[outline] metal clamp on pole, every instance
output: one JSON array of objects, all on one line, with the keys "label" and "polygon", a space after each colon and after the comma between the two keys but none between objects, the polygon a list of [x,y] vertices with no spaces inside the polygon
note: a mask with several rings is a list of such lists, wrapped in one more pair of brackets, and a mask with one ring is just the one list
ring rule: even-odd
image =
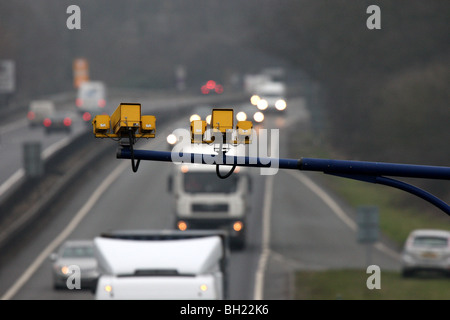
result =
[{"label": "metal clamp on pole", "polygon": [[121,103],[111,116],[105,115],[97,115],[92,122],[94,134],[96,138],[112,138],[118,140],[121,146],[130,150],[132,168],[133,172],[137,172],[140,163],[140,159],[135,160],[134,153],[134,145],[138,138],[155,138],[156,121],[155,117],[151,115],[141,115],[141,104],[131,103]]}]

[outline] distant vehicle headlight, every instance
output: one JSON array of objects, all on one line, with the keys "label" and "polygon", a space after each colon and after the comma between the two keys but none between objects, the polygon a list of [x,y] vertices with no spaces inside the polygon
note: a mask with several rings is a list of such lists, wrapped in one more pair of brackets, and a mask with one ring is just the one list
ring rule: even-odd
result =
[{"label": "distant vehicle headlight", "polygon": [[253,117],[256,122],[262,122],[264,119],[264,114],[261,112],[256,112]]},{"label": "distant vehicle headlight", "polygon": [[256,106],[258,102],[259,102],[261,98],[257,95],[253,95],[250,99],[251,104]]},{"label": "distant vehicle headlight", "polygon": [[242,112],[238,112],[236,116],[236,119],[239,121],[245,121],[247,118],[247,116],[245,112],[241,111]]},{"label": "distant vehicle headlight", "polygon": [[257,108],[260,110],[264,110],[267,109],[268,105],[268,104],[267,100],[263,99],[260,99],[257,104]]},{"label": "distant vehicle headlight", "polygon": [[269,102],[268,104],[267,100],[262,99],[260,100],[259,100],[256,106],[259,110],[266,110],[269,105]]},{"label": "distant vehicle headlight", "polygon": [[191,122],[195,120],[201,120],[201,117],[197,114],[193,114],[192,116],[191,114],[190,121]]},{"label": "distant vehicle headlight", "polygon": [[206,116],[206,119],[205,119],[208,125],[212,124],[211,123],[211,115]]},{"label": "distant vehicle headlight", "polygon": [[166,142],[172,145],[178,142],[176,141],[178,140],[176,136],[177,135],[171,134],[169,134],[166,139],[168,141]]},{"label": "distant vehicle headlight", "polygon": [[281,111],[285,109],[287,105],[285,100],[281,99],[276,101],[275,106],[277,110]]}]

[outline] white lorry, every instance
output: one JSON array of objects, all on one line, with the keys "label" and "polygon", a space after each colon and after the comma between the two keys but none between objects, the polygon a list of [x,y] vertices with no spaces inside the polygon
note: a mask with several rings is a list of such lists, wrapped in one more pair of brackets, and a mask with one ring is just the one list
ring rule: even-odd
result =
[{"label": "white lorry", "polygon": [[227,235],[223,232],[191,231],[184,232],[172,230],[121,230],[102,234],[94,239],[94,248],[100,273],[95,290],[95,297],[99,300],[193,300],[199,299],[220,300],[228,298],[228,274],[227,270],[229,251]]},{"label": "white lorry", "polygon": [[[251,178],[249,171],[244,167],[236,167],[235,171],[228,178],[222,179],[217,176],[216,165],[187,163],[174,164],[172,173],[169,177],[169,192],[173,193],[174,198],[175,228],[180,230],[195,229],[214,229],[225,230],[228,234],[233,248],[242,249],[246,243],[246,221],[250,206]],[[232,167],[227,166],[220,170],[221,174]]]}]

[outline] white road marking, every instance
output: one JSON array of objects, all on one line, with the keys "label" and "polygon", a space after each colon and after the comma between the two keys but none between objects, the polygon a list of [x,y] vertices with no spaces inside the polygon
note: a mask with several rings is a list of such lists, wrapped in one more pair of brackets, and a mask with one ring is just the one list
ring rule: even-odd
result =
[{"label": "white road marking", "polygon": [[271,209],[272,205],[273,185],[274,175],[269,175],[266,179],[266,183],[264,197],[263,211],[262,232],[262,250],[258,264],[255,276],[254,299],[257,300],[263,300],[264,278],[268,257],[270,253],[269,245],[270,243],[270,229]]},{"label": "white road marking", "polygon": [[24,169],[22,168],[18,170],[12,175],[2,184],[0,186],[0,197],[8,190],[24,177],[25,173]]},{"label": "white road marking", "polygon": [[3,300],[7,300],[12,298],[32,276],[50,254],[55,251],[58,246],[69,236],[82,220],[89,212],[103,194],[129,165],[128,161],[120,164],[115,170],[110,173],[107,177],[95,191],[81,209],[75,215],[70,222],[56,238],[43,250],[14,284],[1,298]]},{"label": "white road marking", "polygon": [[[357,232],[357,225],[331,197],[321,188],[309,178],[300,171],[290,170],[285,170],[285,172],[291,175],[305,185],[319,197],[320,197],[325,204],[331,209],[333,213],[347,225],[352,231]],[[379,250],[395,259],[400,260],[400,255],[396,252],[380,242],[376,242],[374,246]]]}]

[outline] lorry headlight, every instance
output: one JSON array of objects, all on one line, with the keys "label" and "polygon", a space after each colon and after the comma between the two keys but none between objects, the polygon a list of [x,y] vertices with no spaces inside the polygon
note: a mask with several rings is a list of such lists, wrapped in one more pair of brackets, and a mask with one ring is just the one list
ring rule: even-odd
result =
[{"label": "lorry headlight", "polygon": [[243,223],[240,221],[236,221],[233,225],[233,230],[237,232],[241,231],[243,228]]},{"label": "lorry headlight", "polygon": [[200,287],[200,290],[204,292],[207,291],[208,288],[206,284],[202,284]]},{"label": "lorry headlight", "polygon": [[185,231],[187,228],[187,223],[185,221],[181,220],[179,222],[178,220],[177,227],[178,229],[182,231]]},{"label": "lorry headlight", "polygon": [[104,288],[105,291],[109,293],[112,292],[112,286],[110,285],[105,285]]},{"label": "lorry headlight", "polygon": [[285,107],[287,106],[285,100],[281,99],[276,101],[275,106],[277,110],[281,111],[287,108]]}]

